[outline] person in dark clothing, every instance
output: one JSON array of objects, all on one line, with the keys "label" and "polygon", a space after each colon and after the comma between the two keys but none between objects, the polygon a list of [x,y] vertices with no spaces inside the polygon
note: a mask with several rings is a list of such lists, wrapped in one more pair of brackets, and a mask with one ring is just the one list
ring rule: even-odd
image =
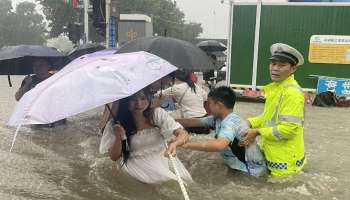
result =
[{"label": "person in dark clothing", "polygon": [[15,95],[15,99],[18,101],[21,99],[24,94],[36,86],[37,84],[51,76],[50,72],[49,74],[50,67],[49,63],[47,60],[38,58],[33,61],[33,68],[34,74],[32,75],[27,75],[22,82],[21,86]]},{"label": "person in dark clothing", "polygon": [[[20,87],[16,93],[15,96],[16,101],[18,101],[22,98],[24,94],[33,88],[38,84],[48,78],[52,75],[49,71],[51,67],[49,63],[46,59],[40,58],[36,58],[33,62],[32,66],[34,74],[30,75],[27,75],[22,82]],[[48,124],[44,124],[34,125],[33,127],[39,128],[42,127],[50,127],[50,128],[58,125],[62,125],[66,123],[66,119],[64,119]]]}]

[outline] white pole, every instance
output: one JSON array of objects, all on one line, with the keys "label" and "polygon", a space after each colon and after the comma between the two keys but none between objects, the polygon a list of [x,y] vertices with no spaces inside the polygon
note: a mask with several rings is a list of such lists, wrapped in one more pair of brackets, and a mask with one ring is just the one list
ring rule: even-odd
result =
[{"label": "white pole", "polygon": [[261,0],[258,0],[257,4],[256,13],[256,18],[255,31],[254,48],[253,66],[252,75],[252,90],[256,91],[257,73],[258,55],[259,42],[260,30],[261,11],[262,2]]},{"label": "white pole", "polygon": [[89,0],[84,0],[84,31],[85,39],[84,43],[88,43],[89,39],[89,27],[88,22],[89,24],[88,16]]},{"label": "white pole", "polygon": [[106,13],[105,19],[106,21],[106,48],[110,47],[109,46],[109,27],[110,29],[109,25],[110,21],[109,23],[110,17],[110,8],[111,0],[106,0],[106,6],[105,4],[106,8],[105,7],[106,11],[105,13]]},{"label": "white pole", "polygon": [[232,41],[233,29],[232,31],[233,25],[233,17],[234,1],[230,1],[229,19],[229,25],[228,23],[229,31],[228,42],[227,49],[228,47],[227,56],[227,62],[226,79],[226,85],[229,86],[230,86],[231,80],[230,81],[231,73],[231,63],[232,45]]}]

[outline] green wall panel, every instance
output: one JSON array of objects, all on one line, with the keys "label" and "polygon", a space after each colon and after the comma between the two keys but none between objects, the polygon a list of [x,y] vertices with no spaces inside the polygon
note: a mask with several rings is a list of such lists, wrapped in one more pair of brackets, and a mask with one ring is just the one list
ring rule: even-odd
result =
[{"label": "green wall panel", "polygon": [[[299,50],[304,56],[306,63],[298,69],[295,76],[303,88],[316,88],[316,81],[307,77],[312,74],[328,76],[333,76],[341,78],[350,78],[350,65],[344,64],[312,64],[308,62],[309,44],[312,35],[350,35],[350,6],[308,6],[274,5],[263,5],[261,14],[260,34],[257,79],[257,85],[264,85],[270,82],[268,67],[269,62],[268,59],[270,55],[269,48],[273,43],[280,42],[289,44]],[[254,47],[255,19],[255,15],[256,5],[234,5],[234,11],[231,56],[231,84],[251,84],[251,79]]]},{"label": "green wall panel", "polygon": [[253,61],[253,54],[252,50],[254,47],[255,20],[256,10],[256,6],[245,6],[235,9],[233,13],[234,21],[233,26],[233,33],[232,31],[233,38],[231,52],[231,82],[233,81],[237,84],[250,84],[251,82],[252,67]]}]

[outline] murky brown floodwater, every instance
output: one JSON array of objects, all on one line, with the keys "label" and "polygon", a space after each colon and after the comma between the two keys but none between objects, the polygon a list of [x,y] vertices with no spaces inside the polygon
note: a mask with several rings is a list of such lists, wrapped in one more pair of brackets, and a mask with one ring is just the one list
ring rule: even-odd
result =
[{"label": "murky brown floodwater", "polygon": [[[149,200],[160,199],[164,200],[183,199],[181,192],[176,181],[161,185],[146,185],[138,182],[119,171],[114,163],[105,156],[97,154],[99,138],[96,126],[102,109],[97,109],[68,119],[67,126],[54,129],[33,130],[29,128],[22,128],[18,136],[13,152],[8,152],[15,130],[5,126],[16,104],[13,97],[22,79],[21,75],[12,77],[14,84],[13,88],[8,88],[7,77],[0,75],[0,199],[50,199],[79,200],[142,199]],[[263,179],[256,179],[235,171],[229,170],[224,164],[218,154],[214,153],[193,152],[180,150],[179,156],[189,170],[195,180],[195,184],[186,186],[191,200],[206,200],[213,199],[220,200],[259,199],[263,200],[274,199],[285,200],[304,199],[327,200],[349,199],[350,193],[350,109],[342,108],[322,108],[307,106],[306,111],[305,139],[308,163],[303,173],[286,182],[274,182]],[[258,114],[263,110],[263,104],[238,102],[236,106],[236,111],[245,117]]]}]

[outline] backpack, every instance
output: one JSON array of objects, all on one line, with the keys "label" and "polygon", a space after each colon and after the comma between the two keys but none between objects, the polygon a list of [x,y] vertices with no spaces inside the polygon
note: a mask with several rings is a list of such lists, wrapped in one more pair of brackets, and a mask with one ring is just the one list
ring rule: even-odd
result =
[{"label": "backpack", "polygon": [[340,97],[337,99],[336,106],[339,107],[350,107],[350,99],[347,99],[347,98],[343,96],[344,97]]},{"label": "backpack", "polygon": [[336,106],[337,102],[337,101],[336,97],[334,93],[330,91],[326,91],[328,92],[324,92],[317,94],[312,104],[314,106],[327,107],[332,106]]}]

